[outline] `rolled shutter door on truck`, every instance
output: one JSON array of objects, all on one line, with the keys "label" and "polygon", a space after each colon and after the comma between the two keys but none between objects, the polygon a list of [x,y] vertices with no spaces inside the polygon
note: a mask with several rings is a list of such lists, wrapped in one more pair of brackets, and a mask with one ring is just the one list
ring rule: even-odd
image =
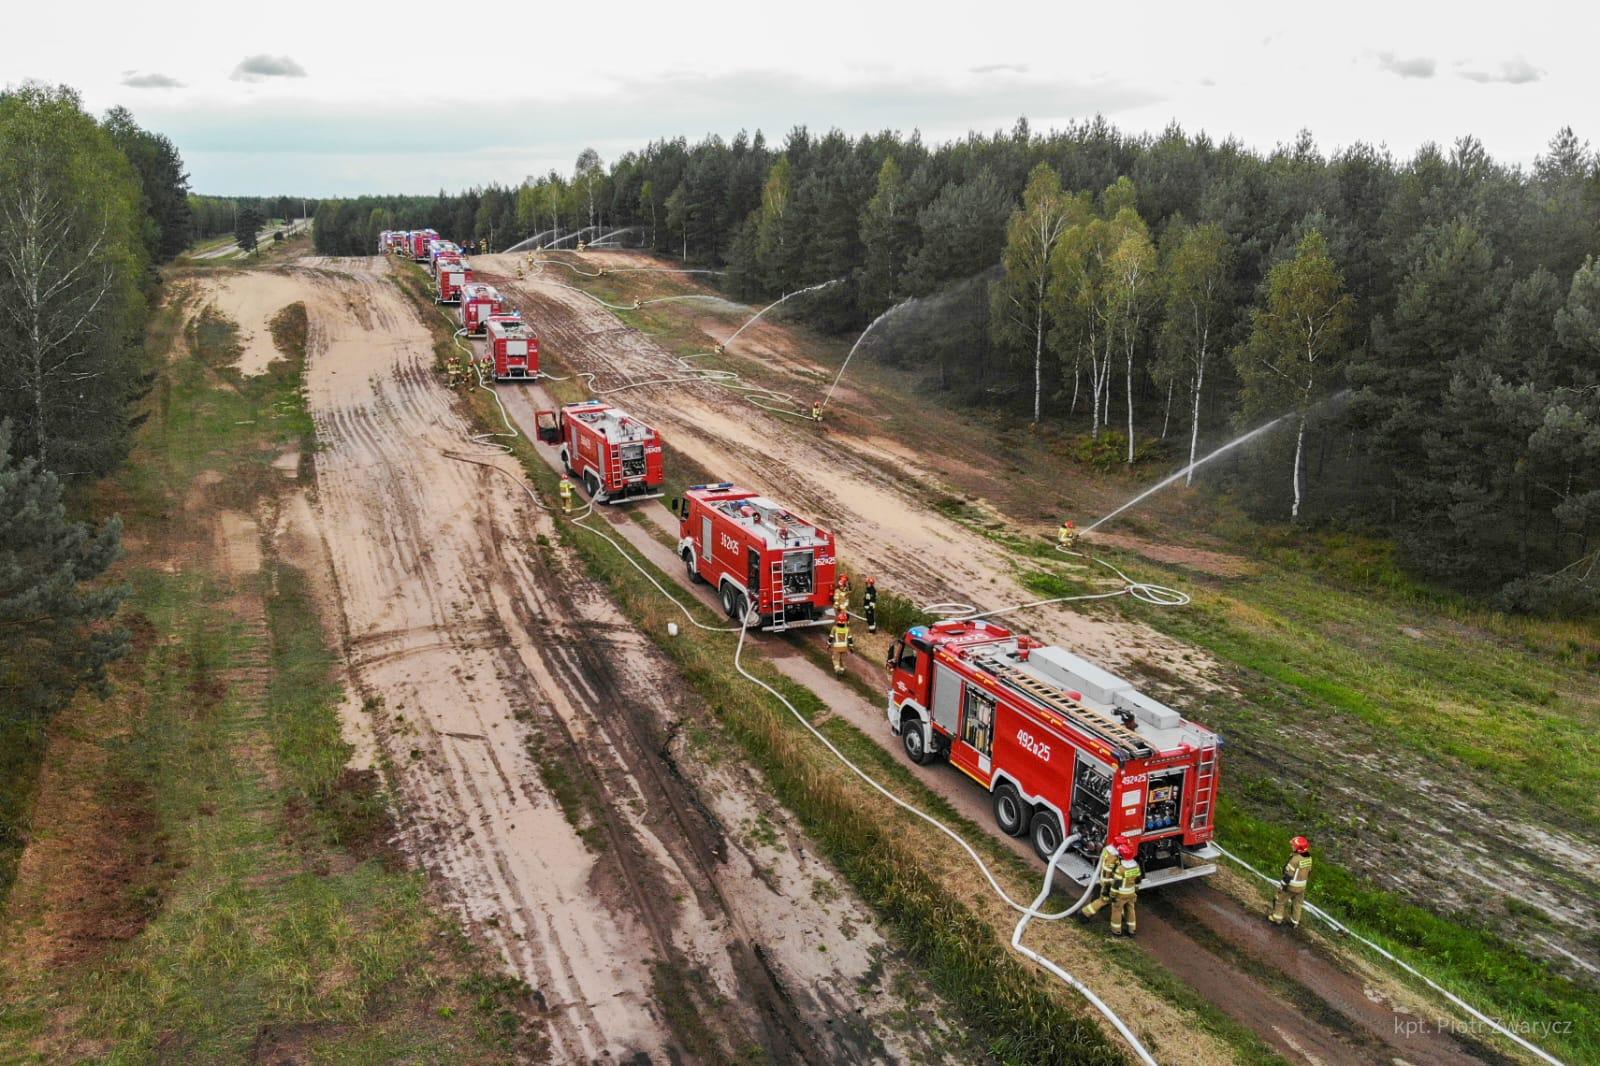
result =
[{"label": "rolled shutter door on truck", "polygon": [[929,710],[934,722],[946,731],[952,734],[956,732],[959,718],[962,688],[962,681],[958,674],[941,663],[935,662],[932,705]]}]

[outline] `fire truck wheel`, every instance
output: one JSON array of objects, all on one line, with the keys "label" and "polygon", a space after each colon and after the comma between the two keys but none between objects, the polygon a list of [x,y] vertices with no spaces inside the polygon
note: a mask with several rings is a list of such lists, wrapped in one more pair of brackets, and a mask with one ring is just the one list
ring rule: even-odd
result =
[{"label": "fire truck wheel", "polygon": [[586,473],[584,477],[584,483],[586,492],[591,499],[595,499],[599,495],[600,489],[600,484],[598,479],[592,471]]},{"label": "fire truck wheel", "polygon": [[926,734],[921,722],[914,717],[908,717],[902,724],[901,734],[904,747],[908,758],[917,765],[926,765],[931,760],[926,741]]},{"label": "fire truck wheel", "polygon": [[1027,831],[1030,813],[1028,806],[1024,804],[1016,790],[1009,782],[1002,782],[994,789],[994,811],[997,824],[1007,835],[1015,837],[1023,836]]},{"label": "fire truck wheel", "polygon": [[682,557],[685,565],[688,576],[692,584],[704,584],[705,580],[699,573],[696,567],[695,560],[692,551],[686,548],[682,553]]},{"label": "fire truck wheel", "polygon": [[1034,849],[1041,859],[1048,861],[1063,840],[1059,821],[1053,812],[1043,810],[1035,814],[1032,820],[1031,839]]},{"label": "fire truck wheel", "polygon": [[731,585],[726,583],[721,586],[720,596],[722,605],[725,612],[731,619],[738,619],[739,615],[736,608],[735,591]]}]

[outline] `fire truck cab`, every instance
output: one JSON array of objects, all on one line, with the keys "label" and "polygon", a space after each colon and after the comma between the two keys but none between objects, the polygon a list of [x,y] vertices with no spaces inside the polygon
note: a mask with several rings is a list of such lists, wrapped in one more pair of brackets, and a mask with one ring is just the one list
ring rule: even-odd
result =
[{"label": "fire truck cab", "polygon": [[681,521],[678,551],[693,581],[706,581],[716,588],[724,610],[734,620],[749,618],[749,625],[772,631],[831,623],[836,573],[836,550],[833,536],[754,492],[722,483],[689,487],[683,499],[672,501],[671,508]]},{"label": "fire truck cab", "polygon": [[662,444],[657,431],[623,411],[597,400],[565,405],[557,411],[539,411],[535,419],[541,441],[560,447],[562,465],[569,475],[579,479],[592,499],[599,503],[614,503],[660,497],[664,474]]},{"label": "fire truck cab", "polygon": [[531,329],[518,314],[490,316],[486,322],[486,361],[490,362],[494,380],[530,380],[539,376],[539,342]]},{"label": "fire truck cab", "polygon": [[992,794],[996,821],[1006,834],[1030,839],[1036,852],[1046,860],[1064,840],[1074,838],[1061,868],[1083,885],[1093,877],[1098,854],[1108,838],[1122,835],[1137,845],[1146,888],[1214,873],[1220,852],[1212,843],[1222,738],[1135,689],[1133,685],[1070,652],[981,620],[951,621],[912,628],[889,648],[888,722],[914,763],[928,764],[941,756]]},{"label": "fire truck cab", "polygon": [[464,284],[459,298],[458,321],[469,335],[480,336],[484,334],[487,321],[491,316],[504,314],[506,310],[503,298],[493,286],[480,282]]}]

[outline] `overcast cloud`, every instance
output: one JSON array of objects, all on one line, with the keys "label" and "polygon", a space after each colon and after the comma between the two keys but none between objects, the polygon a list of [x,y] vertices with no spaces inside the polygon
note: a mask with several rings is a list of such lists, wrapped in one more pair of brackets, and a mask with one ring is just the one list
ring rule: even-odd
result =
[{"label": "overcast cloud", "polygon": [[1432,57],[1420,56],[1406,58],[1398,57],[1392,52],[1381,52],[1378,57],[1379,66],[1383,69],[1404,78],[1430,78],[1435,75],[1437,63]]},{"label": "overcast cloud", "polygon": [[236,66],[230,77],[237,81],[258,81],[263,79],[280,77],[301,78],[308,76],[306,70],[291,57],[261,54],[247,57]]},{"label": "overcast cloud", "polygon": [[160,73],[148,73],[126,72],[120,83],[121,85],[134,88],[184,88],[184,83],[176,79]]},{"label": "overcast cloud", "polygon": [[1157,133],[1171,122],[1267,151],[1309,128],[1325,152],[1363,140],[1404,157],[1423,144],[1474,134],[1499,158],[1526,165],[1566,123],[1594,141],[1600,68],[1590,60],[1589,34],[1550,29],[1574,24],[1571,7],[1551,0],[1523,0],[1511,21],[1486,3],[1458,3],[1447,20],[1421,5],[1349,0],[1335,21],[1313,6],[1239,0],[1226,9],[1158,0],[1140,8],[1137,27],[1121,9],[998,0],[942,18],[900,0],[812,0],[802,9],[764,9],[733,0],[705,0],[669,11],[657,3],[614,0],[601,23],[590,5],[501,5],[486,12],[478,38],[467,40],[449,6],[392,0],[377,21],[367,7],[338,0],[280,0],[250,45],[198,0],[163,0],[161,19],[118,1],[84,0],[72,19],[43,19],[30,28],[27,48],[0,52],[0,84],[32,78],[75,85],[93,110],[126,104],[143,124],[173,137],[200,192],[326,195],[454,189],[571,168],[579,150],[593,145],[608,161],[657,139],[762,130],[776,144],[795,126],[860,134],[892,128],[934,141],[1009,128],[1024,114],[1038,132],[1103,115],[1125,131]]}]

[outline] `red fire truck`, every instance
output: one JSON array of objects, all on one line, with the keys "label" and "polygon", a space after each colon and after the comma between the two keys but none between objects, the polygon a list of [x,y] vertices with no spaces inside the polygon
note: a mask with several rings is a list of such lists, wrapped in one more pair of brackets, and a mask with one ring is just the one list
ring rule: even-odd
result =
[{"label": "red fire truck", "polygon": [[1101,668],[1065,650],[977,619],[914,627],[888,649],[891,676],[887,707],[888,721],[914,763],[926,764],[941,756],[992,793],[996,822],[1007,835],[1029,837],[1037,854],[1047,859],[1068,835],[1075,835],[1073,863],[1061,867],[1085,884],[1108,836],[1122,835],[1138,846],[1145,888],[1213,873],[1220,853],[1213,843],[1221,738]]},{"label": "red fire truck", "polygon": [[410,238],[410,249],[412,257],[415,262],[426,262],[428,258],[428,241],[437,240],[439,236],[437,232],[431,229],[411,231]]},{"label": "red fire truck", "polygon": [[672,501],[672,508],[681,520],[679,549],[692,580],[710,582],[717,590],[725,611],[734,619],[755,616],[751,624],[774,632],[797,626],[826,624],[832,620],[836,570],[836,550],[833,536],[755,492],[722,483],[689,487],[683,499]]},{"label": "red fire truck", "polygon": [[456,304],[460,302],[463,288],[469,279],[467,270],[460,260],[454,261],[441,261],[437,266],[435,304]]},{"label": "red fire truck", "polygon": [[660,497],[664,474],[662,446],[657,431],[623,411],[597,400],[565,405],[558,411],[540,411],[535,415],[541,441],[560,447],[562,464],[567,473],[579,479],[590,496],[598,503],[614,503]]},{"label": "red fire truck", "polygon": [[503,298],[494,287],[482,282],[471,282],[463,285],[459,299],[458,320],[470,336],[482,336],[488,319],[491,315],[502,315],[507,311]]},{"label": "red fire truck", "polygon": [[491,315],[486,321],[485,331],[486,341],[485,361],[490,363],[494,380],[530,380],[539,376],[539,341],[529,326],[521,319],[520,314]]}]

